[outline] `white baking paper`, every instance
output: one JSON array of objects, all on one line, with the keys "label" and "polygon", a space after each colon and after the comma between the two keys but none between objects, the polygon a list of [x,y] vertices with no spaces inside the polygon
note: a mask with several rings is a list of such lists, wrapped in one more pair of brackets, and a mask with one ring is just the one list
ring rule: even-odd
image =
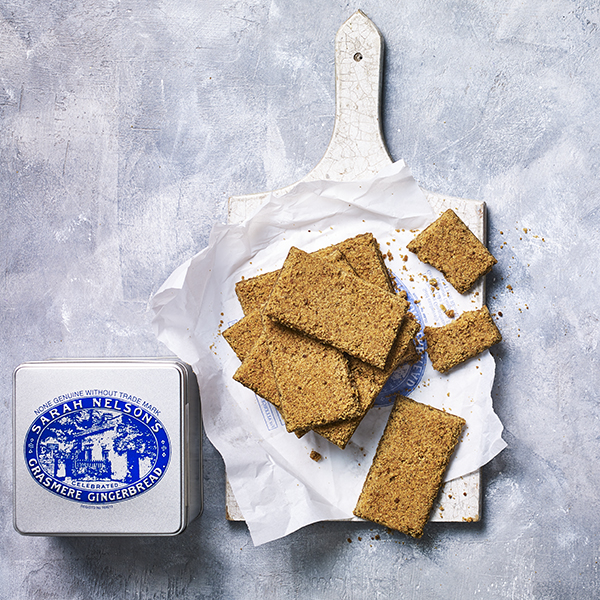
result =
[{"label": "white baking paper", "polygon": [[[403,161],[398,161],[367,181],[345,183],[322,181],[298,184],[290,193],[280,197],[269,196],[267,203],[243,224],[214,225],[207,247],[176,270],[150,301],[156,335],[171,351],[194,367],[200,385],[204,426],[207,436],[222,455],[232,489],[256,545],[280,538],[310,523],[325,520],[350,519],[390,410],[389,394],[401,389],[413,399],[465,417],[467,427],[445,477],[447,481],[479,469],[505,447],[501,424],[492,407],[491,392],[496,364],[488,351],[443,375],[433,370],[426,356],[411,370],[397,371],[381,394],[376,407],[369,412],[344,451],[311,432],[300,439],[287,432],[276,409],[231,378],[240,362],[220,333],[243,316],[233,288],[239,279],[280,268],[292,244],[309,252],[365,232],[373,232],[388,260],[387,264],[408,293],[412,309],[423,324],[440,325],[449,322],[440,305],[459,313],[477,308],[475,298],[458,294],[435,269],[423,264],[405,248],[408,242],[436,217]],[[324,456],[318,463],[310,458],[311,449]],[[437,280],[437,289],[429,284],[432,277]]]}]

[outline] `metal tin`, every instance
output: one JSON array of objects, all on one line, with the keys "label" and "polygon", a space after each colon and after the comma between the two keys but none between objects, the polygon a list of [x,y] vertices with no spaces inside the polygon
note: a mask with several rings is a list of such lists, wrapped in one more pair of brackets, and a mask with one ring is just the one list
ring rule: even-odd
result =
[{"label": "metal tin", "polygon": [[98,359],[58,360],[24,363],[15,370],[13,378],[14,502],[14,527],[22,535],[178,535],[202,510],[202,476],[200,403],[196,377],[188,366],[174,358],[159,359]]}]

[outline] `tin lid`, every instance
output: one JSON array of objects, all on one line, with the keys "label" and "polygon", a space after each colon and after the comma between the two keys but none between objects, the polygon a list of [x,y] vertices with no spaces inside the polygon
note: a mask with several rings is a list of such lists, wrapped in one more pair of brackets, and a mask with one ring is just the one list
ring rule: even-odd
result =
[{"label": "tin lid", "polygon": [[189,373],[182,363],[174,359],[91,359],[87,360],[57,360],[22,364],[15,370],[13,386],[14,492],[14,522],[16,530],[24,534],[51,535],[175,535],[186,526],[186,408]]}]

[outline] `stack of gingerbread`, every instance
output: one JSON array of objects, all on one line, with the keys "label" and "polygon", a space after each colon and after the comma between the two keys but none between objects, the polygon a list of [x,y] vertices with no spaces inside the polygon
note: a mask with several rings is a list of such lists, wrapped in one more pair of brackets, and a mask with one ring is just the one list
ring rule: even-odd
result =
[{"label": "stack of gingerbread", "polygon": [[[281,269],[237,282],[235,291],[246,316],[222,333],[242,362],[233,378],[277,407],[289,431],[301,436],[312,430],[343,449],[391,375],[400,365],[419,360],[414,339],[421,327],[409,309],[405,293],[396,293],[376,239],[369,232],[310,254],[292,246]],[[396,400],[355,510],[356,515],[404,532],[415,537],[422,535],[446,468],[466,422],[462,418],[400,396]],[[496,260],[451,209],[416,237],[407,247],[423,261],[437,268],[460,293],[467,293],[479,278],[489,272]],[[424,327],[426,349],[434,368],[443,373],[476,355],[502,339],[485,306],[477,311],[464,312],[458,319],[442,327]]]},{"label": "stack of gingerbread", "polygon": [[396,294],[376,240],[369,232],[311,254],[292,247],[281,269],[238,282],[235,290],[246,316],[222,333],[242,361],[233,378],[278,407],[288,431],[301,435],[312,429],[343,449],[387,380],[400,365],[418,360],[414,339],[421,327],[408,308],[405,294]]}]

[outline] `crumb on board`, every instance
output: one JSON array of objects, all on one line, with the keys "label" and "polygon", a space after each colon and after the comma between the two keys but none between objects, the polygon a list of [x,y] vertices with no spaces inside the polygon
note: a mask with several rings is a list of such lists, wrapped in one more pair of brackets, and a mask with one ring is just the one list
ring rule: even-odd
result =
[{"label": "crumb on board", "polygon": [[311,450],[310,455],[310,457],[313,461],[318,462],[323,458],[321,454],[318,452],[314,450]]}]

